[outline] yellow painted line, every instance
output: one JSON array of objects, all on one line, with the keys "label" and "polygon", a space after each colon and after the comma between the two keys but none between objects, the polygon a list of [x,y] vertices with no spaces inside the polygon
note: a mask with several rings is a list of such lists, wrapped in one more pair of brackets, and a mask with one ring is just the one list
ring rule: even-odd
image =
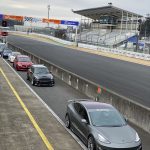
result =
[{"label": "yellow painted line", "polygon": [[44,134],[42,130],[40,128],[32,115],[26,106],[23,102],[19,95],[8,79],[3,70],[0,68],[0,71],[4,77],[11,89],[19,102],[24,110],[28,116],[33,125],[42,139],[46,146],[48,150],[54,150],[54,149],[50,143],[49,142],[47,138]]}]

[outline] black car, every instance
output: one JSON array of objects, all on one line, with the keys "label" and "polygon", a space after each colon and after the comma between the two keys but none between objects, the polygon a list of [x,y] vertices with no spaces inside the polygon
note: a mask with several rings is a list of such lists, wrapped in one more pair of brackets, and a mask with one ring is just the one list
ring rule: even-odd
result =
[{"label": "black car", "polygon": [[33,85],[39,85],[37,86],[44,85],[54,86],[55,83],[54,78],[52,74],[53,73],[50,73],[47,67],[43,65],[38,64],[34,64],[36,65],[33,65],[28,69],[27,74],[27,80],[31,81],[32,86]]},{"label": "black car", "polygon": [[12,52],[12,50],[8,49],[4,49],[2,53],[2,57],[6,59],[8,59],[9,56]]}]

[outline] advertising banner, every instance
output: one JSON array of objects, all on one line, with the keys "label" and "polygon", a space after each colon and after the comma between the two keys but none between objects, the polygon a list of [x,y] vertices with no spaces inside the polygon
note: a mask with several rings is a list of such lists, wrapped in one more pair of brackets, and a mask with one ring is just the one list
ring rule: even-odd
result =
[{"label": "advertising banner", "polygon": [[75,21],[73,21],[61,20],[61,24],[68,25],[78,26],[79,24],[79,22]]},{"label": "advertising banner", "polygon": [[19,21],[23,21],[23,16],[18,16],[8,15],[4,15],[4,19],[13,20]]},{"label": "advertising banner", "polygon": [[0,14],[0,20],[3,20],[3,14]]},{"label": "advertising banner", "polygon": [[40,18],[32,18],[32,22],[42,22],[42,19]]},{"label": "advertising banner", "polygon": [[60,20],[50,19],[45,19],[44,17],[43,22],[43,23],[47,23],[60,24],[62,22]]},{"label": "advertising banner", "polygon": [[27,21],[32,22],[32,19],[34,18],[25,16],[24,19],[24,21]]}]

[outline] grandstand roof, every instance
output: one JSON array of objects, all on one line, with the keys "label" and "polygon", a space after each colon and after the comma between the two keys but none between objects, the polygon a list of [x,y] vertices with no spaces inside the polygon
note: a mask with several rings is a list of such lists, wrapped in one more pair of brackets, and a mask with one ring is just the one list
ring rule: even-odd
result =
[{"label": "grandstand roof", "polygon": [[100,16],[107,15],[115,16],[119,18],[123,17],[122,16],[122,12],[124,12],[125,15],[125,13],[127,14],[128,12],[128,16],[131,17],[133,16],[131,15],[141,17],[143,16],[126,10],[120,9],[122,8],[115,7],[111,5],[112,6],[108,6],[93,8],[80,10],[74,11],[73,12],[80,15],[90,18],[96,20],[94,19],[99,19]]}]

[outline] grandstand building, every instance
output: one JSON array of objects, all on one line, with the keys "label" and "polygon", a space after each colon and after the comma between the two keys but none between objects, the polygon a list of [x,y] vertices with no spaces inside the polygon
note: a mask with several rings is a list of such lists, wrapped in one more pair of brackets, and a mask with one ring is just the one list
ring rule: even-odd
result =
[{"label": "grandstand building", "polygon": [[109,3],[108,6],[95,8],[73,11],[75,13],[79,15],[81,15],[80,29],[80,33],[78,37],[78,41],[84,43],[111,47],[115,47],[119,46],[128,41],[128,39],[137,39],[139,22],[139,19],[143,17],[143,16],[123,9],[112,6],[112,3]]}]

